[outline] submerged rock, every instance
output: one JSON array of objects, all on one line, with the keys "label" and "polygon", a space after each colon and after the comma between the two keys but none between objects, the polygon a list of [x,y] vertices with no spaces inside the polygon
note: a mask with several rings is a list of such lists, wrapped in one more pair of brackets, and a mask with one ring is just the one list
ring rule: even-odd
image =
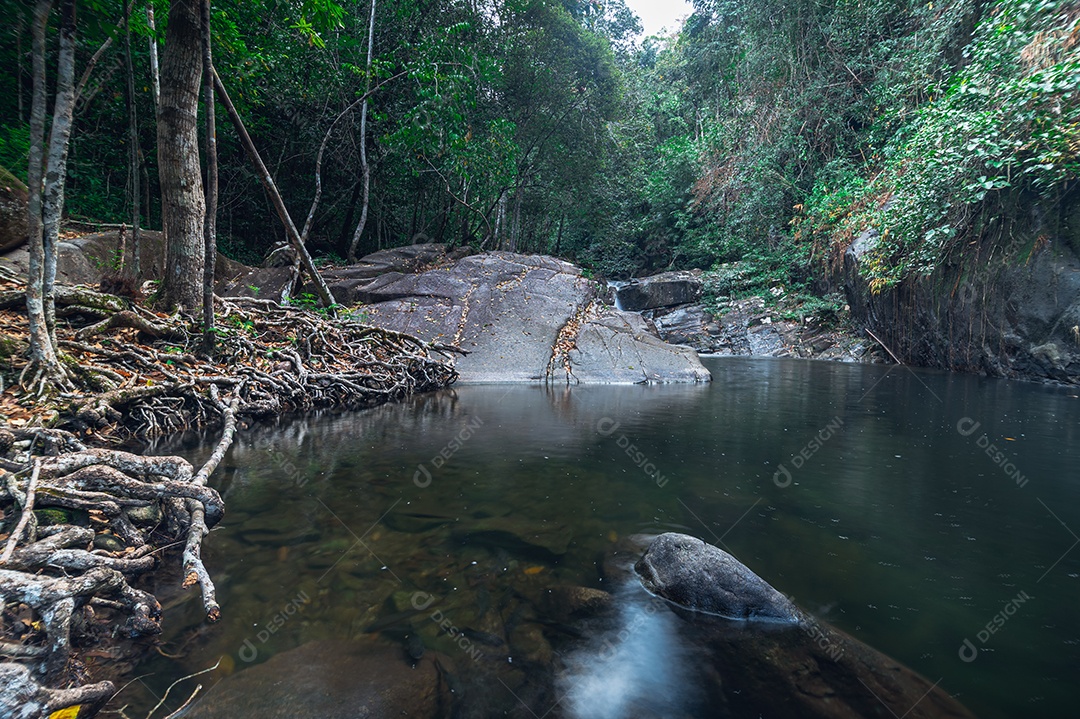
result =
[{"label": "submerged rock", "polygon": [[727,552],[689,535],[667,532],[656,538],[635,566],[642,583],[649,591],[685,608],[717,615],[730,619],[758,620],[798,624],[802,614],[788,599]]},{"label": "submerged rock", "polygon": [[454,538],[466,544],[470,543],[503,549],[518,555],[538,557],[547,560],[552,560],[565,554],[573,537],[573,530],[567,525],[518,517],[490,517],[459,524],[453,532]]},{"label": "submerged rock", "polygon": [[262,719],[374,719],[386,717],[436,717],[440,708],[439,677],[434,659],[425,656],[417,659],[413,667],[406,660],[401,648],[374,641],[346,641],[326,640],[308,643],[296,649],[276,655],[266,662],[229,676],[216,685],[185,715],[187,719],[210,719],[244,717],[258,717]]},{"label": "submerged rock", "polygon": [[567,622],[596,614],[608,608],[612,601],[612,596],[607,592],[597,589],[573,585],[556,585],[544,589],[540,597],[539,606],[544,614],[559,622]]},{"label": "submerged rock", "polygon": [[[877,716],[901,716],[926,719],[972,719],[973,715],[942,688],[911,669],[853,637],[805,613],[731,555],[688,535],[669,533],[655,538],[635,567],[644,587],[678,606],[666,605],[682,620],[678,625],[679,646],[692,647],[700,675],[689,680],[701,685],[710,708],[719,716],[753,716],[843,719]],[[742,619],[767,619],[771,621],[732,621],[726,617]]]}]

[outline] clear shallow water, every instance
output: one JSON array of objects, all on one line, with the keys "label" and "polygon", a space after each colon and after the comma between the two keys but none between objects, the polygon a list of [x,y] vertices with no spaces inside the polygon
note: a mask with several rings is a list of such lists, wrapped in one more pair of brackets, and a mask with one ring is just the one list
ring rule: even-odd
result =
[{"label": "clear shallow water", "polygon": [[[312,640],[353,638],[400,644],[403,663],[408,652],[449,657],[474,704],[466,716],[538,715],[627,717],[616,708],[647,683],[650,701],[661,702],[673,683],[671,716],[710,716],[695,696],[694,672],[672,669],[695,661],[688,648],[673,645],[667,618],[644,621],[631,646],[609,650],[603,664],[589,661],[590,625],[554,621],[544,603],[550,586],[577,585],[623,591],[602,576],[602,558],[617,540],[636,532],[683,531],[724,547],[808,611],[927,676],[981,717],[1075,716],[1075,681],[1080,659],[1080,625],[1075,612],[1080,574],[1080,401],[1077,390],[889,367],[734,358],[707,360],[715,381],[709,386],[539,388],[522,386],[465,387],[359,413],[295,420],[242,433],[219,477],[229,513],[206,544],[205,556],[218,585],[225,618],[216,626],[201,625],[199,602],[180,596],[168,607],[164,650],[178,658],[157,657],[139,671],[154,673],[128,690],[129,702],[149,702],[175,679],[224,660],[219,670],[198,680],[208,684]],[[207,446],[157,448],[198,456]],[[443,618],[467,635],[439,629]]]}]

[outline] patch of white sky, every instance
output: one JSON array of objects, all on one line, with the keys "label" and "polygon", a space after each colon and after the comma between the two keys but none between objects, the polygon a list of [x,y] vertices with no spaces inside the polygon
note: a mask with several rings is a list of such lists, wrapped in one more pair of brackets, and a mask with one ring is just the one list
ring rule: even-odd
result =
[{"label": "patch of white sky", "polygon": [[686,0],[626,0],[626,4],[640,19],[644,29],[643,36],[659,35],[665,28],[668,33],[678,31],[682,26],[683,22],[693,9],[692,4]]}]

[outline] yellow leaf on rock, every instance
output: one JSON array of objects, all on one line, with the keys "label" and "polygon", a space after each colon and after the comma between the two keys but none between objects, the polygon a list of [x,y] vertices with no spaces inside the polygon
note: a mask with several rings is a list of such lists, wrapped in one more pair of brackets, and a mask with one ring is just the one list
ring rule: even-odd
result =
[{"label": "yellow leaf on rock", "polygon": [[526,575],[535,575],[543,571],[544,567],[540,566],[531,566],[523,570]]},{"label": "yellow leaf on rock", "polygon": [[58,710],[49,715],[49,719],[77,719],[81,706],[82,705],[75,705],[73,706]]}]

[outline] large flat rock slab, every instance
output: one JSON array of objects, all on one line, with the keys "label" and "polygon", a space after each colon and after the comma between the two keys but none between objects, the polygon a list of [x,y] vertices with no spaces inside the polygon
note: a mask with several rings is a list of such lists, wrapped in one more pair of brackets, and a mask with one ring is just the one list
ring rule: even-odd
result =
[{"label": "large flat rock slab", "polygon": [[459,348],[469,354],[455,359],[461,382],[568,382],[575,383],[708,382],[711,376],[691,349],[668,346],[650,332],[641,317],[595,304],[597,285],[572,264],[551,257],[492,252],[468,257],[418,274],[388,272],[369,281],[350,285],[350,298],[365,304],[355,310],[372,324]]}]

